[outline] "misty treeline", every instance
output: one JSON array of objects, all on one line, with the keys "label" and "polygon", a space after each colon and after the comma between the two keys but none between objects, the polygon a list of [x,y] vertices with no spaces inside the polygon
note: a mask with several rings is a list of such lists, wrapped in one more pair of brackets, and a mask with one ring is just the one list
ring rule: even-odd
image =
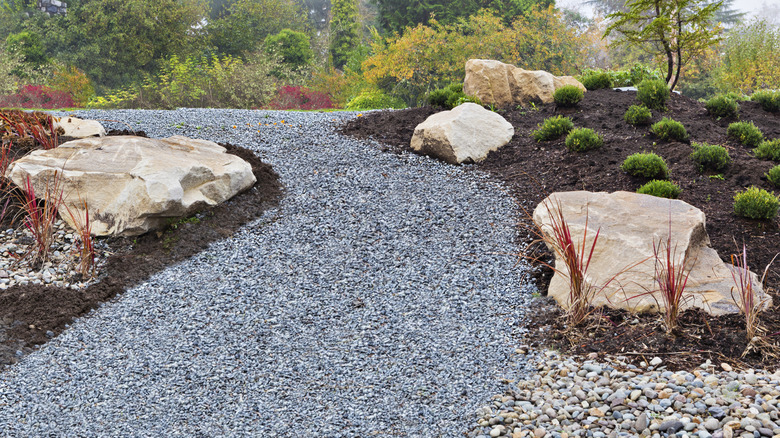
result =
[{"label": "misty treeline", "polygon": [[[621,38],[618,31],[604,39],[611,17],[626,10],[623,0],[591,0],[595,17],[558,7],[550,0],[70,0],[65,15],[50,16],[37,10],[36,0],[0,0],[0,106],[178,107],[183,106],[241,107],[245,108],[398,107],[423,104],[430,91],[463,81],[465,61],[470,58],[496,59],[528,69],[544,69],[557,74],[577,75],[592,69],[663,69],[665,59],[653,43],[614,45]],[[707,40],[680,70],[678,89],[696,98],[726,92],[748,93],[758,88],[780,88],[780,33],[778,23],[746,19],[733,8],[733,1],[725,0],[708,19]],[[651,0],[670,5],[683,4],[685,8],[707,7],[713,0]]]}]

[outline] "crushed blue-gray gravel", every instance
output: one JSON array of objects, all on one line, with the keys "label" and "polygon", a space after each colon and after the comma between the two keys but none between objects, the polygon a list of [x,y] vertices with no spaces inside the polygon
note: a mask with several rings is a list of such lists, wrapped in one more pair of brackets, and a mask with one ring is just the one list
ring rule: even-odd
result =
[{"label": "crushed blue-gray gravel", "polygon": [[356,114],[184,109],[173,111],[78,111],[79,117],[123,122],[103,122],[107,128],[144,130],[151,138],[184,135],[251,148],[279,174],[286,190],[280,206],[189,260],[170,267],[73,323],[64,333],[0,375],[0,436],[74,436],[439,437],[463,436],[475,427],[476,411],[505,389],[501,379],[516,377],[519,367],[514,351],[521,336],[525,303],[530,295],[523,265],[517,265],[516,224],[519,209],[497,183],[469,166],[457,167],[416,155],[382,153],[378,143],[343,137],[333,129]]}]

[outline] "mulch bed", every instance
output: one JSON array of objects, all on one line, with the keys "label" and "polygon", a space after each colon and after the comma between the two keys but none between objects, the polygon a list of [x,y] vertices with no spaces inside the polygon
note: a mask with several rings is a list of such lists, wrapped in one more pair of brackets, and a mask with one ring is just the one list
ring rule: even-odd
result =
[{"label": "mulch bed", "polygon": [[[80,290],[67,289],[53,286],[17,285],[0,292],[0,368],[18,362],[17,350],[27,354],[34,346],[48,342],[47,332],[52,332],[55,336],[62,332],[66,325],[129,288],[168,266],[192,256],[205,249],[210,243],[230,236],[242,225],[258,217],[266,210],[276,205],[282,195],[282,187],[278,176],[269,165],[262,162],[252,151],[228,144],[221,144],[230,153],[238,156],[250,163],[257,181],[254,186],[220,205],[198,213],[199,222],[184,221],[181,225],[156,232],[152,232],[136,237],[110,238],[108,244],[114,253],[102,268],[98,282]],[[129,134],[145,136],[144,132],[114,131],[108,135],[125,135]],[[10,223],[3,223],[3,227],[10,227]]]},{"label": "mulch bed", "polygon": [[[492,174],[506,185],[520,206],[530,212],[541,201],[552,192],[578,190],[615,192],[621,190],[634,191],[648,180],[628,176],[618,168],[628,155],[638,152],[654,152],[665,158],[674,181],[682,190],[681,199],[706,213],[708,234],[713,245],[725,262],[745,244],[748,250],[748,265],[760,275],[780,249],[780,228],[777,220],[759,221],[736,217],[732,209],[734,193],[752,185],[771,191],[775,189],[764,175],[775,163],[756,159],[750,149],[725,136],[726,128],[736,119],[717,119],[708,115],[702,103],[673,93],[666,112],[653,111],[653,123],[668,116],[684,125],[692,141],[721,145],[727,148],[732,159],[731,165],[719,175],[701,172],[689,157],[693,147],[688,143],[662,141],[651,134],[648,127],[634,127],[624,121],[623,116],[628,106],[638,103],[632,91],[597,90],[588,92],[575,109],[559,109],[553,104],[498,111],[516,130],[511,142],[474,167]],[[709,359],[716,363],[727,362],[740,366],[776,370],[780,359],[772,353],[780,350],[780,260],[771,266],[764,286],[774,299],[773,307],[762,315],[761,324],[766,330],[762,349],[753,349],[743,356],[749,340],[745,336],[743,316],[737,315],[713,317],[694,309],[681,315],[681,329],[674,335],[667,335],[657,315],[632,315],[624,311],[597,309],[582,327],[567,327],[561,311],[546,298],[537,299],[528,313],[531,318],[528,342],[574,354],[592,353],[624,355],[638,362],[660,356],[671,367],[692,368]],[[398,153],[410,151],[409,144],[415,127],[440,109],[424,107],[398,111],[371,112],[346,124],[341,132],[360,138],[372,138],[385,144],[386,151]],[[539,144],[529,136],[545,118],[560,114],[570,117],[576,126],[591,128],[603,136],[605,143],[602,148],[584,153],[566,151],[563,139]],[[755,102],[740,102],[740,120],[753,122],[769,139],[780,138],[780,114],[766,112]],[[538,289],[545,292],[553,272],[538,265],[535,269]],[[530,243],[529,233],[517,233],[522,244]],[[529,217],[519,218],[521,227],[531,227]]]}]

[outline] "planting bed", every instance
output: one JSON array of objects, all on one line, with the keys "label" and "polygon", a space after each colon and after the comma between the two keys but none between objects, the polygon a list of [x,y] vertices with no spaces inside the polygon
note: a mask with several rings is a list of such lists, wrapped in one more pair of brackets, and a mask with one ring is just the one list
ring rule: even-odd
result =
[{"label": "planting bed", "polygon": [[[101,261],[99,274],[87,287],[76,289],[51,285],[45,286],[32,284],[12,286],[0,292],[0,369],[16,362],[33,348],[56,336],[75,318],[84,314],[131,286],[168,266],[179,262],[205,249],[209,243],[229,236],[240,226],[258,217],[267,209],[275,205],[282,194],[277,175],[268,164],[263,163],[252,151],[228,144],[222,144],[230,153],[238,156],[250,163],[257,182],[253,187],[218,206],[196,214],[197,219],[173,225],[160,232],[135,237],[102,239],[103,246],[113,253]],[[11,203],[7,212],[0,221],[0,229],[20,228],[23,217],[17,205]],[[15,144],[11,149],[14,159],[26,154],[34,146],[28,137],[21,145]],[[145,136],[145,132],[111,131],[108,135],[136,135]],[[18,198],[6,190],[0,204],[5,204],[6,199],[16,202]],[[73,278],[68,280],[73,283],[87,279]],[[69,138],[60,138],[61,143]]]},{"label": "planting bed", "polygon": [[[603,191],[634,191],[649,180],[629,176],[619,169],[626,156],[639,152],[654,152],[666,159],[671,175],[670,179],[682,189],[680,199],[701,209],[707,216],[707,229],[713,246],[725,261],[746,244],[750,269],[760,275],[780,249],[780,230],[777,219],[761,221],[737,217],[733,211],[733,194],[752,185],[771,191],[776,190],[764,175],[775,163],[755,158],[751,149],[726,136],[727,126],[738,119],[718,119],[708,115],[702,103],[674,94],[668,103],[666,112],[653,111],[652,124],[667,116],[682,123],[690,136],[690,141],[722,145],[728,149],[732,162],[723,172],[701,172],[690,158],[693,148],[688,142],[663,141],[651,134],[649,126],[635,127],[625,122],[623,116],[630,105],[637,104],[635,91],[596,90],[588,92],[575,108],[559,109],[553,104],[499,111],[515,128],[515,135],[511,142],[474,167],[492,174],[503,182],[517,201],[529,214],[538,203],[552,192],[576,190]],[[774,299],[773,307],[761,315],[761,325],[766,328],[762,351],[755,349],[742,357],[747,345],[742,315],[711,317],[699,311],[687,311],[681,316],[680,329],[674,336],[667,336],[657,315],[631,315],[626,312],[602,309],[593,313],[587,324],[573,329],[565,326],[560,310],[546,298],[537,300],[529,315],[535,315],[530,332],[537,334],[528,340],[539,346],[551,346],[574,354],[599,353],[625,355],[639,362],[660,355],[670,367],[692,368],[708,359],[771,369],[777,367],[780,344],[780,260],[769,266],[765,287]],[[416,125],[438,110],[427,107],[398,111],[373,112],[351,121],[342,128],[343,133],[361,138],[372,138],[386,144],[387,151],[406,153]],[[537,143],[530,135],[545,118],[561,114],[570,117],[576,127],[591,128],[604,138],[604,147],[583,153],[567,151],[563,139]],[[740,102],[739,121],[753,121],[767,139],[780,138],[780,113],[768,113],[755,102]],[[543,293],[552,275],[551,270],[537,267],[537,284]],[[531,245],[528,252],[553,261],[540,245]],[[530,218],[520,217],[520,227],[531,227]],[[529,244],[534,238],[530,233],[519,234]]]}]

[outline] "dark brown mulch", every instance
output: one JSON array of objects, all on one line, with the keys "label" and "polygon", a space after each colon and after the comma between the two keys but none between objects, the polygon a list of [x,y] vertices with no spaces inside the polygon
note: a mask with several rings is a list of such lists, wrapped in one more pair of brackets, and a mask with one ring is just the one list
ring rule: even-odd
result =
[{"label": "dark brown mulch", "polygon": [[[672,95],[667,112],[653,111],[653,123],[667,116],[682,123],[693,141],[724,145],[729,151],[733,163],[720,175],[701,173],[689,157],[692,147],[687,143],[662,141],[651,134],[648,127],[633,127],[622,120],[626,109],[636,103],[635,92],[589,91],[575,109],[557,109],[554,104],[498,111],[515,127],[515,135],[511,142],[475,166],[503,181],[521,206],[529,212],[549,194],[558,191],[581,190],[614,192],[620,190],[634,191],[647,180],[628,176],[618,168],[628,155],[642,151],[654,152],[665,158],[674,182],[683,190],[680,199],[701,209],[707,216],[707,229],[713,246],[725,261],[744,243],[748,249],[748,263],[754,272],[762,272],[780,249],[780,228],[777,220],[759,221],[736,217],[732,209],[734,193],[751,185],[775,191],[764,175],[775,163],[755,159],[750,150],[726,136],[726,127],[735,120],[713,118],[707,114],[703,104],[679,95]],[[625,312],[610,310],[596,311],[584,328],[567,329],[558,308],[544,298],[536,301],[531,316],[531,330],[536,344],[557,348],[573,354],[599,353],[628,355],[638,360],[660,355],[670,364],[684,368],[696,366],[708,359],[773,370],[780,362],[778,358],[755,351],[741,357],[747,345],[742,317],[738,316],[709,317],[697,311],[688,311],[681,318],[681,331],[675,336],[667,336],[656,315],[630,315]],[[407,151],[414,127],[438,110],[430,108],[416,108],[402,111],[373,112],[350,122],[342,128],[343,133],[361,138],[372,138],[386,144],[394,152]],[[563,140],[536,143],[529,135],[546,118],[559,114],[569,116],[576,126],[594,129],[604,137],[605,145],[600,149],[584,153],[567,152]],[[762,315],[761,323],[767,330],[766,342],[776,351],[780,346],[780,264],[778,260],[770,268],[765,284],[775,300],[773,307]],[[751,121],[762,130],[766,138],[780,138],[780,114],[766,112],[753,102],[740,102],[740,120]],[[552,274],[550,270],[536,268],[539,288],[544,291]],[[521,226],[532,225],[527,218],[520,218]],[[530,241],[526,233],[519,233],[519,239]]]},{"label": "dark brown mulch", "polygon": [[[65,325],[127,289],[166,267],[185,259],[205,249],[209,243],[230,236],[242,225],[258,217],[266,210],[276,205],[281,197],[282,189],[278,176],[269,165],[262,162],[251,150],[223,143],[229,153],[239,156],[250,163],[257,181],[254,186],[222,204],[198,213],[199,222],[183,222],[181,226],[170,227],[160,232],[152,232],[133,238],[111,238],[108,246],[117,252],[108,258],[98,282],[81,290],[66,289],[52,286],[15,286],[0,292],[0,368],[18,361],[17,350],[24,354],[62,332]],[[109,133],[116,135],[144,133],[117,132]]]}]

